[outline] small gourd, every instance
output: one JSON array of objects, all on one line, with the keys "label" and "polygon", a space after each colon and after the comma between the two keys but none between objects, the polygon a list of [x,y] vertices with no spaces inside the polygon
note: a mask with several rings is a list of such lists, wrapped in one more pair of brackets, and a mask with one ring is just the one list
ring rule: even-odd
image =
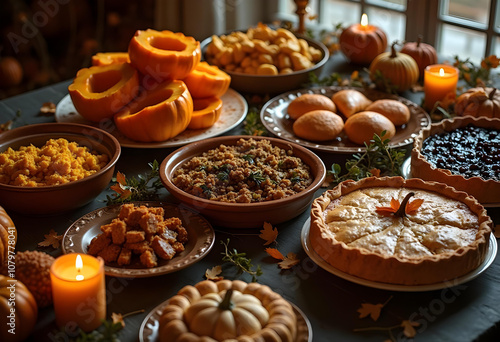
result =
[{"label": "small gourd", "polygon": [[431,45],[422,42],[422,37],[418,36],[417,42],[408,42],[404,44],[400,51],[402,53],[404,53],[412,57],[416,62],[418,66],[419,70],[419,78],[423,79],[425,68],[429,65],[436,64],[438,60],[436,49]]},{"label": "small gourd", "polygon": [[[38,313],[38,308],[35,300],[32,294],[22,282],[18,280],[17,281],[5,276],[0,275],[0,324],[2,328],[0,330],[0,340],[7,342],[17,342],[24,341],[30,334],[34,328],[37,321]],[[13,292],[15,296],[15,307],[9,301]],[[9,333],[10,328],[15,328],[15,334]],[[11,308],[16,308],[12,316],[8,316],[12,314]],[[12,291],[12,284],[14,284],[16,290]]]},{"label": "small gourd", "polygon": [[14,224],[12,220],[3,207],[0,206],[0,267],[7,261],[9,253],[9,247],[11,252],[13,252],[17,241],[17,231]]},{"label": "small gourd", "polygon": [[500,118],[500,94],[496,88],[488,88],[476,87],[468,90],[457,97],[455,107],[455,113],[460,116],[486,117],[491,118]]},{"label": "small gourd", "polygon": [[15,86],[20,84],[23,78],[23,69],[21,63],[17,59],[13,57],[8,56],[6,57],[0,58],[0,87],[10,87]]},{"label": "small gourd", "polygon": [[140,96],[114,115],[114,121],[119,131],[130,139],[141,142],[160,142],[174,137],[185,130],[190,123],[193,112],[193,100],[184,82],[177,80],[172,81],[167,81],[151,89],[144,91]]},{"label": "small gourd", "polygon": [[[395,48],[396,42],[392,44],[390,52],[385,52],[377,56],[371,63],[369,68],[371,81],[372,80],[380,90],[386,90],[387,86],[386,82],[389,82],[389,86],[394,87],[397,92],[402,92],[407,90],[417,82],[419,77],[419,69],[415,60],[410,56],[401,52],[397,52]],[[383,79],[381,80],[378,76],[379,72]]]}]

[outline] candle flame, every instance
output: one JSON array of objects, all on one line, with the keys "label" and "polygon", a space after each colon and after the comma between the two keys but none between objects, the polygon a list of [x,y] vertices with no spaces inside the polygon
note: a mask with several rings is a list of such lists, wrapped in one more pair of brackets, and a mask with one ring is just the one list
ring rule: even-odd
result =
[{"label": "candle flame", "polygon": [[439,76],[444,76],[445,75],[444,70],[443,68],[440,68],[439,72]]},{"label": "candle flame", "polygon": [[368,24],[368,19],[367,14],[364,13],[361,18],[361,26],[367,26]]},{"label": "candle flame", "polygon": [[[76,258],[75,265],[78,273],[80,273],[83,267],[83,262],[81,256],[78,254]],[[80,281],[84,279],[84,276],[81,274],[77,274],[76,276],[76,280]]]}]

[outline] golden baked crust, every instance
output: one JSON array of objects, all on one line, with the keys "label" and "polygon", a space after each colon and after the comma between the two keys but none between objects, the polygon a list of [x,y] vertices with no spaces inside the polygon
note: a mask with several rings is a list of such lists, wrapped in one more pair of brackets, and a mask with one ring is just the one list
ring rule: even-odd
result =
[{"label": "golden baked crust", "polygon": [[[344,182],[335,188],[327,191],[313,202],[311,212],[310,243],[315,252],[335,268],[352,275],[372,281],[395,284],[412,285],[431,284],[455,279],[477,268],[484,260],[488,247],[492,222],[485,210],[474,198],[441,183],[423,181],[419,179],[404,179],[400,177],[370,177],[357,182],[351,181]],[[387,207],[393,196],[401,202],[409,191],[416,193],[412,199],[420,198],[425,200],[415,214],[403,218],[392,216],[385,217],[377,213],[376,207],[381,206]]]},{"label": "golden baked crust", "polygon": [[476,177],[466,178],[462,175],[454,174],[449,170],[438,168],[428,162],[421,152],[424,140],[432,135],[450,131],[457,128],[466,126],[470,124],[479,127],[495,129],[500,129],[500,119],[489,118],[481,117],[477,118],[469,116],[443,120],[420,131],[419,135],[415,138],[413,148],[411,154],[411,171],[412,177],[420,178],[424,180],[440,182],[453,187],[458,190],[463,191],[474,197],[481,203],[485,205],[500,202],[500,182],[493,179],[484,180],[482,177]]}]

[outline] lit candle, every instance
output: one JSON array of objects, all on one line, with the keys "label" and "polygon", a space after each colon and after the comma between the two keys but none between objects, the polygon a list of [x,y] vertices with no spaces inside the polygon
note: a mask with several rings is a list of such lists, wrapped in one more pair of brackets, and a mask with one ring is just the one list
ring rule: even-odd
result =
[{"label": "lit candle", "polygon": [[428,110],[432,110],[437,102],[442,100],[449,96],[453,98],[456,96],[456,90],[459,74],[458,69],[452,66],[444,64],[428,65],[424,73],[424,95],[425,93],[424,107]]},{"label": "lit candle", "polygon": [[386,50],[387,46],[387,38],[385,32],[378,27],[368,23],[368,16],[363,13],[360,23],[351,25],[342,32],[339,38],[339,42],[340,48],[343,53],[350,61],[354,63],[367,65],[378,55]]},{"label": "lit candle", "polygon": [[106,315],[105,281],[104,270],[104,261],[100,258],[95,258],[89,255],[84,254],[70,253],[62,256],[56,259],[50,269],[54,308],[55,312],[57,325],[61,327],[67,327],[70,331],[76,326],[80,327],[83,331],[88,332],[97,328],[102,324],[101,320],[105,319]]}]

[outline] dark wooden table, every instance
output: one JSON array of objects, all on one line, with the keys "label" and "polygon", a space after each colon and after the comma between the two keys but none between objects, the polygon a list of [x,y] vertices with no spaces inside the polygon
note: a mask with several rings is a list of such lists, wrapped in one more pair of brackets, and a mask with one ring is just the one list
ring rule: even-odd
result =
[{"label": "dark wooden table", "polygon": [[[248,254],[255,266],[260,265],[264,274],[257,279],[260,283],[268,285],[302,310],[310,322],[315,342],[345,341],[384,341],[390,337],[387,331],[354,332],[358,328],[396,326],[408,319],[418,322],[416,341],[499,341],[500,303],[500,261],[497,256],[492,265],[478,277],[466,283],[437,290],[422,292],[395,291],[372,288],[347,281],[326,271],[313,262],[303,250],[300,237],[302,229],[310,213],[306,211],[291,221],[278,225],[279,234],[277,240],[280,251],[297,253],[301,263],[289,270],[281,270],[275,261],[265,253],[262,239],[258,238],[259,230],[227,230],[216,227],[216,242],[211,252],[203,259],[188,268],[169,274],[148,278],[129,279],[106,277],[108,319],[113,312],[124,314],[141,309],[145,312],[125,318],[126,327],[117,334],[121,341],[137,341],[141,324],[148,313],[155,307],[169,298],[185,285],[194,284],[204,279],[205,270],[222,264],[222,242],[230,238],[230,247]],[[88,212],[104,206],[106,195],[112,193],[107,189],[92,202],[77,210],[50,217],[30,217],[10,212],[19,233],[17,251],[42,249],[54,256],[60,255],[60,250],[36,247],[52,228],[61,235],[76,220]],[[17,112],[21,113],[14,123],[14,127],[30,124],[55,121],[53,117],[39,116],[39,110],[44,102],[58,103],[67,93],[69,81],[61,83],[0,101],[0,123],[15,117]],[[124,148],[116,169],[130,176],[146,172],[150,161],[164,159],[174,148],[146,149]],[[68,341],[70,336],[63,333],[55,326],[53,308],[46,308],[39,311],[39,320],[30,341]],[[369,318],[359,318],[358,310],[363,303],[379,304],[388,301],[376,323]],[[323,75],[339,70],[348,76],[354,67],[347,64],[343,57],[337,54],[328,62]],[[319,153],[328,169],[332,162],[345,157]],[[229,277],[250,281],[250,276],[236,274],[226,267],[225,274]],[[407,92],[402,95],[419,104],[423,94]],[[392,329],[396,341],[406,341],[401,328]],[[496,224],[500,224],[498,209],[492,207],[489,211]],[[161,194],[161,199],[168,202],[175,202],[174,198],[165,190]],[[241,125],[226,134],[241,134],[243,129]],[[316,197],[323,193],[324,188],[316,192]]]}]

